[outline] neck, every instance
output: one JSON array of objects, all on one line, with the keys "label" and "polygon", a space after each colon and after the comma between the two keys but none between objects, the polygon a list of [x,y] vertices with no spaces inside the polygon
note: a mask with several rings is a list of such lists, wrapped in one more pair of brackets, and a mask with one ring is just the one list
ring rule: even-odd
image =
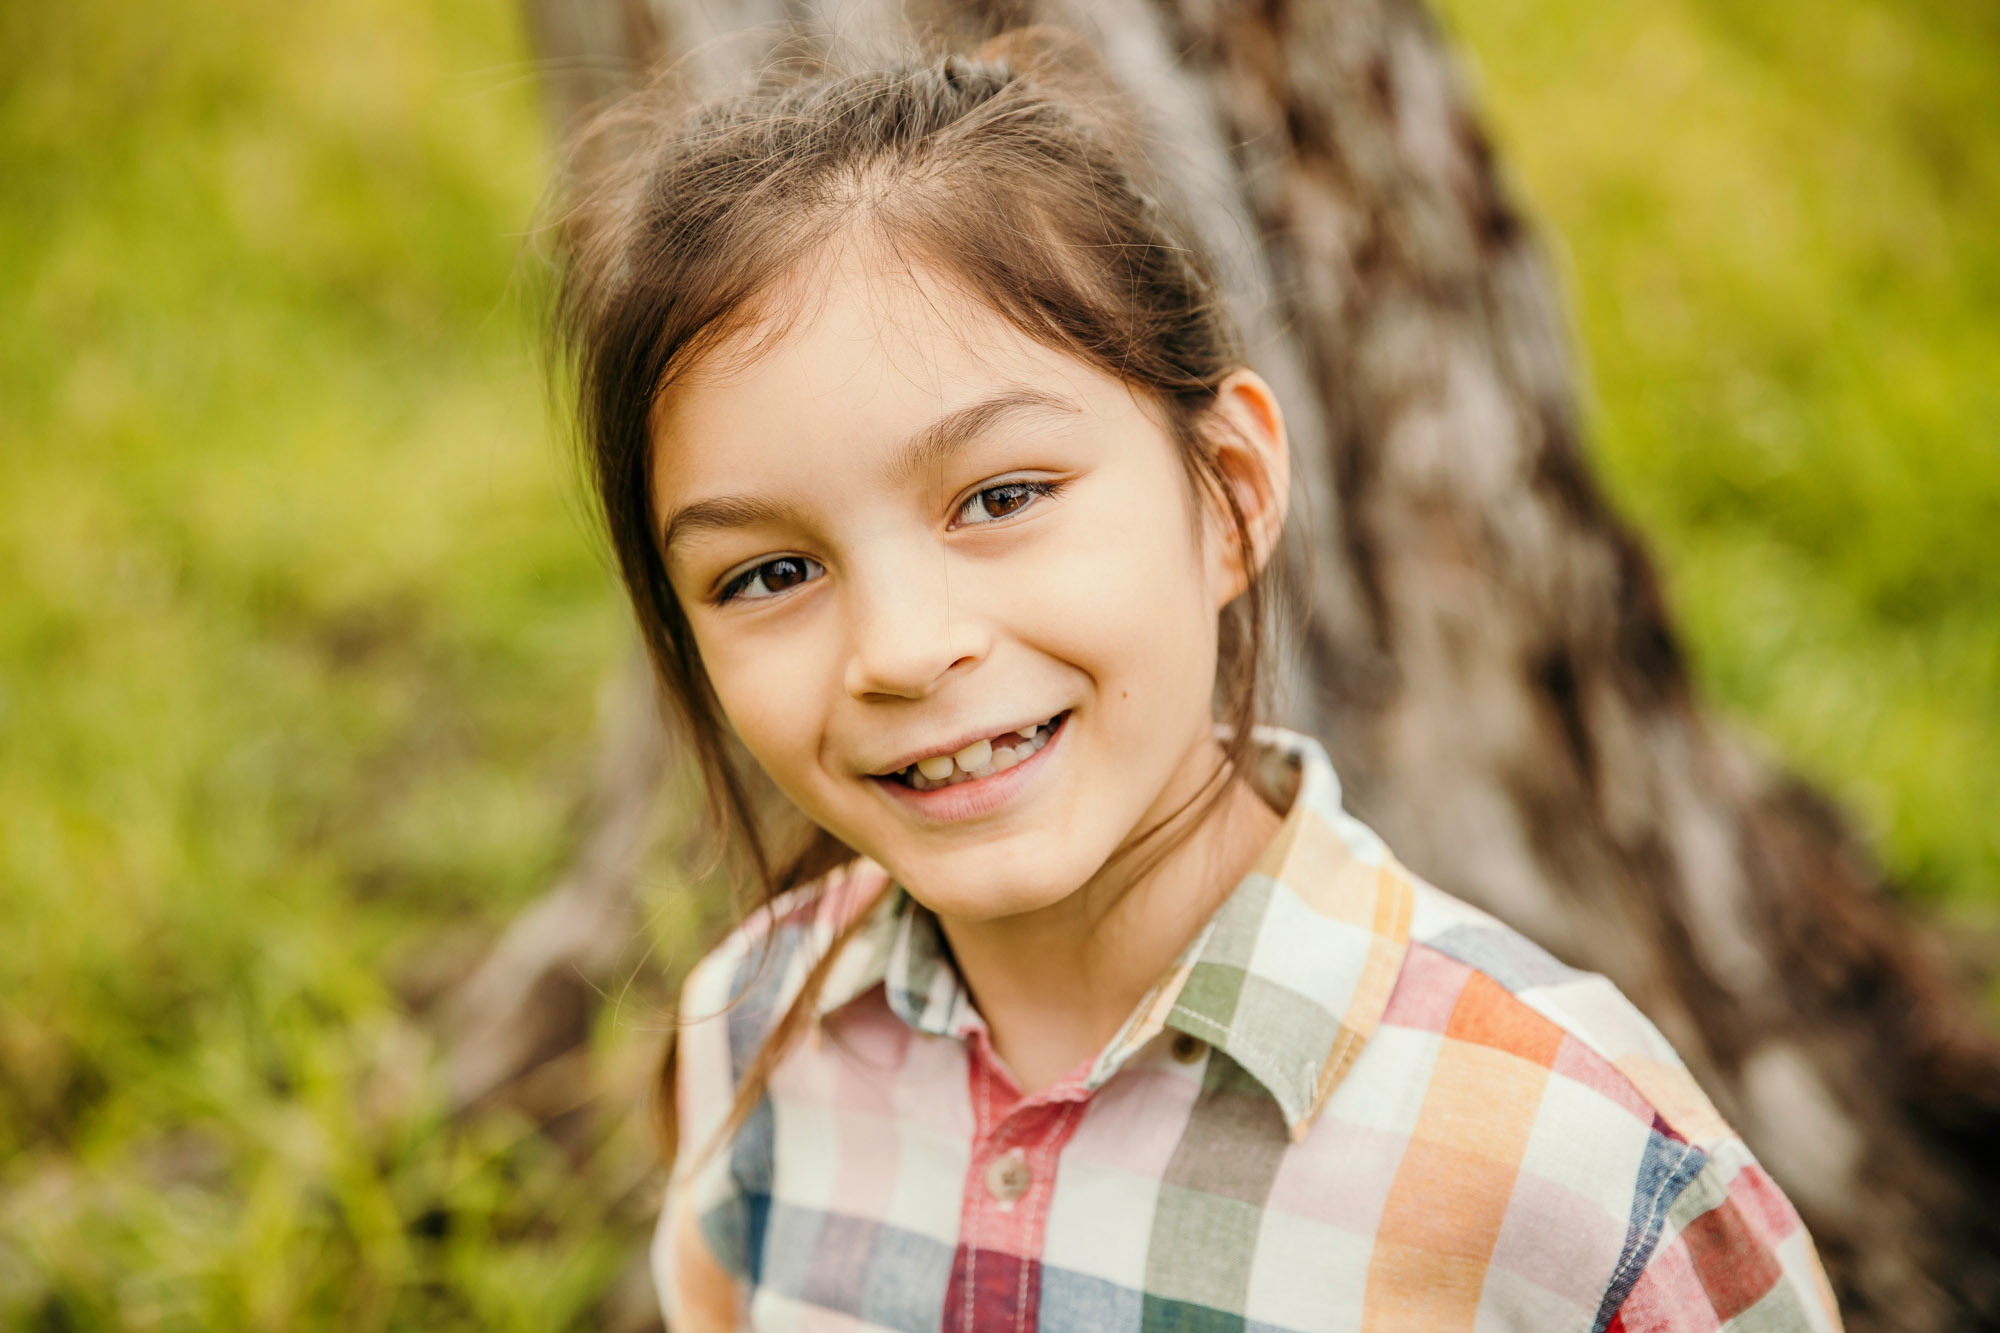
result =
[{"label": "neck", "polygon": [[[1280,827],[1279,817],[1241,781],[1228,781],[1221,799],[1201,818],[1205,783],[1225,762],[1219,746],[1204,734],[1137,831],[1172,822],[1126,856],[1117,856],[1069,897],[1037,911],[990,920],[939,919],[960,971],[988,1026],[993,1044],[1026,1094],[1043,1089],[1101,1050],[1256,860]],[[1173,818],[1192,796],[1196,805]],[[1151,852],[1165,840],[1165,855]]]}]

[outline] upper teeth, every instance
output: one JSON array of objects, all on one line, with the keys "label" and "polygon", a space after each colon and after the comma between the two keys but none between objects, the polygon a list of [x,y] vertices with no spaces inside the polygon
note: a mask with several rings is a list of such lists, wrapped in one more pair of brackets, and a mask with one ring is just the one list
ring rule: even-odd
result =
[{"label": "upper teeth", "polygon": [[995,740],[987,739],[975,740],[952,754],[932,756],[919,761],[902,774],[910,785],[922,790],[988,776],[1011,768],[1041,748],[1048,740],[1050,723],[1041,723],[1019,728]]}]

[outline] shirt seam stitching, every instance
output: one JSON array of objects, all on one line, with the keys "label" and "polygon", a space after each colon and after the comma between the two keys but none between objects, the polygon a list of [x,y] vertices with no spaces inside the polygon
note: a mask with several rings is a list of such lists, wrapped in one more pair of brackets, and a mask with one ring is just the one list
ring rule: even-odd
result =
[{"label": "shirt seam stitching", "polygon": [[[1684,1142],[1682,1153],[1655,1193],[1641,1234],[1651,1230],[1654,1219],[1661,1214],[1663,1200],[1668,1209],[1708,1170],[1706,1166],[1693,1177],[1683,1182],[1680,1188],[1674,1191],[1671,1201],[1666,1199],[1667,1189],[1691,1156],[1699,1150],[1693,1142]],[[1614,1271],[1606,1285],[1607,1293],[1616,1287],[1640,1256],[1636,1250],[1622,1261]],[[1614,1319],[1632,1293],[1629,1288],[1613,1312]],[[1648,1254],[1646,1266],[1650,1266],[1651,1254],[1657,1252],[1656,1245]]]}]

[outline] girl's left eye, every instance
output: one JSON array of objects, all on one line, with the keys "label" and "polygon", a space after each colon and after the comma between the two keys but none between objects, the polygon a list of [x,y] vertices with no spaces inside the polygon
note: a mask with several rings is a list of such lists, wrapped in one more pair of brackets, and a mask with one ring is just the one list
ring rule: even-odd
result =
[{"label": "girl's left eye", "polygon": [[799,556],[784,556],[767,561],[731,579],[715,598],[720,605],[739,600],[753,601],[773,597],[821,576],[825,568],[814,560]]},{"label": "girl's left eye", "polygon": [[1014,481],[988,487],[974,494],[960,507],[953,526],[977,525],[1016,515],[1039,499],[1054,493],[1057,488],[1054,483],[1034,481]]}]

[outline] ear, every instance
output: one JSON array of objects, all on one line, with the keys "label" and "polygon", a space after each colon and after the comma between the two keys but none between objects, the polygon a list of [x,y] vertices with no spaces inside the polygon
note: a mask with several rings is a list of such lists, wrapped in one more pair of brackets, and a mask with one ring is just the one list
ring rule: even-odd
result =
[{"label": "ear", "polygon": [[1220,500],[1210,500],[1210,572],[1218,609],[1246,590],[1255,574],[1261,572],[1276,549],[1286,515],[1289,495],[1289,447],[1282,413],[1268,384],[1252,370],[1238,369],[1221,382],[1213,409],[1216,419],[1207,424],[1220,478],[1241,512],[1248,529],[1252,564],[1246,568],[1230,515]]}]

